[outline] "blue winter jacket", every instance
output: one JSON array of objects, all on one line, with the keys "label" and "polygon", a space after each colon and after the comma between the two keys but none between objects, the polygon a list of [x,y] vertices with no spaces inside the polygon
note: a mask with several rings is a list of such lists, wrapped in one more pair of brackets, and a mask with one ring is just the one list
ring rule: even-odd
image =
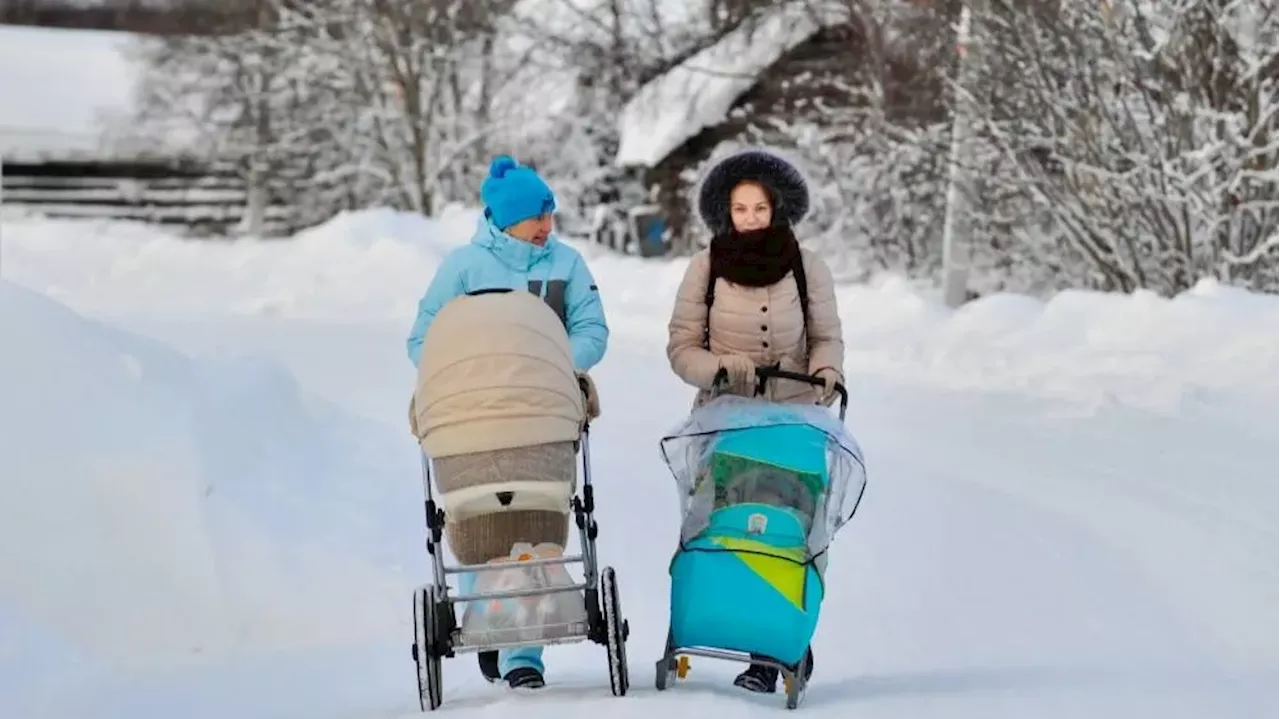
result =
[{"label": "blue winter jacket", "polygon": [[409,359],[418,367],[424,337],[436,314],[449,300],[472,291],[497,288],[522,289],[538,294],[557,312],[567,329],[575,369],[585,372],[601,361],[606,350],[609,332],[597,286],[584,260],[576,250],[558,240],[553,233],[541,247],[514,238],[500,230],[482,215],[470,243],[452,250],[442,262],[419,303],[417,316],[406,343]]}]

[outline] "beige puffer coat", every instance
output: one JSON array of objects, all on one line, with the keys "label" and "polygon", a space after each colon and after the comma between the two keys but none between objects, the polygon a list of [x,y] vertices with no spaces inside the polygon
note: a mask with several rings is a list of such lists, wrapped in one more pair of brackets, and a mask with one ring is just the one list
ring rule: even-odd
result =
[{"label": "beige puffer coat", "polygon": [[[711,311],[710,352],[702,346],[708,313],[705,296],[710,267],[709,250],[704,249],[692,257],[679,288],[669,327],[668,357],[673,370],[684,382],[699,388],[693,406],[706,402],[719,367],[719,356],[732,353],[748,355],[760,366],[777,364],[784,370],[812,375],[822,368],[834,368],[844,383],[843,361],[844,345],[830,268],[816,255],[803,247],[801,252],[809,296],[809,326],[806,334],[796,281],[790,272],[776,284],[765,287],[741,286],[718,277]],[[791,380],[770,380],[766,385],[766,398],[773,401],[819,403],[822,388]]]}]

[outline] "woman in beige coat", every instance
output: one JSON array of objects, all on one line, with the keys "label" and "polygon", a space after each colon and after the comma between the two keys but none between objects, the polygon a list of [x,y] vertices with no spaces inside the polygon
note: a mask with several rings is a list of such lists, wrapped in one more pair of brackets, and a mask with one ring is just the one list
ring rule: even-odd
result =
[{"label": "woman in beige coat", "polygon": [[668,359],[676,375],[698,389],[695,406],[706,401],[721,368],[728,374],[727,393],[754,395],[756,366],[776,366],[780,369],[818,376],[826,381],[823,388],[792,380],[769,380],[762,397],[774,401],[831,404],[836,397],[834,383],[843,383],[844,344],[831,272],[825,262],[810,250],[800,247],[792,229],[809,210],[807,183],[797,170],[783,159],[761,150],[750,150],[727,157],[710,169],[699,190],[699,214],[714,234],[709,247],[693,255],[680,285],[669,325]]},{"label": "woman in beige coat", "polygon": [[[779,369],[817,376],[825,381],[823,387],[797,381],[772,379],[764,385],[763,398],[775,401],[830,405],[836,397],[835,383],[844,384],[843,367],[844,344],[831,272],[823,259],[800,246],[791,228],[805,216],[809,206],[807,186],[799,171],[782,159],[765,151],[751,150],[725,158],[708,172],[699,191],[699,214],[714,234],[709,247],[693,256],[679,288],[669,327],[668,357],[674,373],[698,390],[695,407],[706,401],[721,369],[728,377],[727,393],[756,396],[756,366],[775,366]],[[779,670],[763,664],[753,664],[733,682],[747,691],[775,692]],[[813,655],[809,652],[806,675],[813,671]]]}]

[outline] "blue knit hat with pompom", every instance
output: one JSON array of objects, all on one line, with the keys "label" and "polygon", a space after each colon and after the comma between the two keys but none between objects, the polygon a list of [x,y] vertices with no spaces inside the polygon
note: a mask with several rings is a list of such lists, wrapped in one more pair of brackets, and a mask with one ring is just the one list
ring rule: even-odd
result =
[{"label": "blue knit hat with pompom", "polygon": [[509,155],[500,155],[490,163],[488,176],[481,185],[481,198],[486,208],[486,212],[496,226],[503,230],[522,221],[555,211],[556,205],[554,193],[544,180],[531,168],[520,164]]}]

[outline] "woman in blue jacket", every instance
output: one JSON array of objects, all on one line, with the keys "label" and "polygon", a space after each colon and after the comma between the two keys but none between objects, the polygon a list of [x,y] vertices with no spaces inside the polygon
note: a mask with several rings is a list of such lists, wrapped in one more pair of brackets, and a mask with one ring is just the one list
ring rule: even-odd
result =
[{"label": "woman in blue jacket", "polygon": [[[538,295],[556,312],[567,330],[575,370],[583,375],[601,361],[606,350],[609,332],[597,286],[583,258],[575,249],[559,241],[553,232],[552,217],[556,207],[554,192],[534,170],[505,155],[493,159],[480,191],[485,210],[469,243],[452,250],[444,259],[419,302],[417,315],[406,343],[408,355],[415,367],[419,365],[423,342],[432,321],[447,302],[466,293],[486,289],[524,290]],[[489,682],[504,680],[512,687],[538,688],[544,684],[541,646],[479,652],[480,669]],[[474,574],[462,574],[460,590],[468,594],[475,582]],[[599,414],[598,400],[588,396],[588,415]]]},{"label": "woman in blue jacket", "polygon": [[533,169],[522,165],[504,154],[493,160],[480,191],[485,210],[469,243],[451,251],[443,261],[419,303],[417,316],[407,340],[408,356],[417,367],[425,334],[437,312],[450,300],[471,291],[502,288],[526,290],[539,295],[553,308],[567,328],[575,369],[584,373],[600,362],[606,350],[609,332],[597,286],[582,256],[575,249],[559,241],[553,231],[552,216],[557,206],[553,191]]}]

